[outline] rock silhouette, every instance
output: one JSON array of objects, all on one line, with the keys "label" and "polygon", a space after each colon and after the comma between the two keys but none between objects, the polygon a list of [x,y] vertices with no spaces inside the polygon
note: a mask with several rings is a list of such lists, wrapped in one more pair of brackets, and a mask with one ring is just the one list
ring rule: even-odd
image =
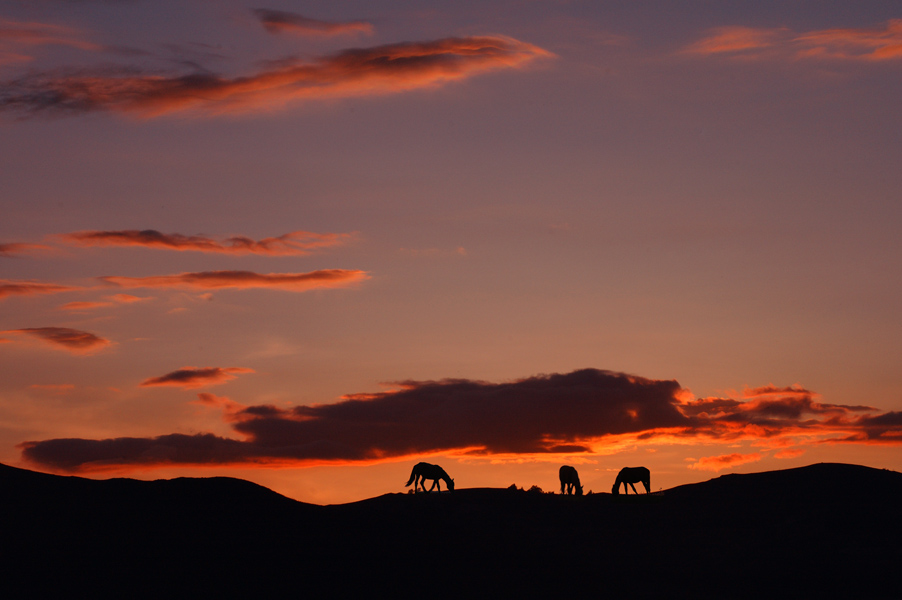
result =
[{"label": "rock silhouette", "polygon": [[559,477],[561,485],[561,494],[571,495],[575,492],[577,496],[583,496],[583,488],[580,482],[577,471],[574,467],[567,465],[562,465],[559,470]]},{"label": "rock silhouette", "polygon": [[636,502],[621,502],[605,492],[584,496],[579,503],[556,494],[538,494],[499,488],[456,489],[454,494],[389,494],[347,504],[324,506],[296,502],[247,481],[221,477],[148,481],[124,479],[95,480],[49,475],[0,465],[0,506],[4,520],[0,559],[5,597],[282,597],[302,595],[330,597],[411,596],[436,588],[442,596],[473,594],[519,598],[560,596],[562,574],[566,574],[567,592],[583,596],[729,598],[897,598],[902,524],[897,507],[902,489],[901,473],[853,465],[819,464],[801,468],[744,475],[724,475],[708,481],[665,490],[663,496],[634,495]]},{"label": "rock silhouette", "polygon": [[442,467],[430,463],[420,462],[413,467],[410,478],[404,487],[407,487],[414,483],[414,492],[418,491],[418,487],[421,483],[423,491],[426,493],[425,480],[433,480],[433,484],[429,491],[434,490],[438,485],[438,492],[442,491],[439,481],[445,481],[448,491],[454,491],[454,482],[445,471]]},{"label": "rock silhouette", "polygon": [[647,494],[650,493],[650,473],[648,469],[644,467],[624,467],[618,474],[612,488],[612,495],[618,495],[621,484],[623,485],[624,493],[628,494],[627,484],[633,490],[634,494],[639,494],[633,484],[639,482],[643,484]]}]

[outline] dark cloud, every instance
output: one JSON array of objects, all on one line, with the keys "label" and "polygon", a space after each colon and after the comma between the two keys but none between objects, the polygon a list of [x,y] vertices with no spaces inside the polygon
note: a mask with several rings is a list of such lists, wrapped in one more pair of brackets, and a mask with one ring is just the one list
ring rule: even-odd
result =
[{"label": "dark cloud", "polygon": [[105,282],[127,288],[173,287],[204,289],[219,289],[230,288],[241,289],[264,288],[298,292],[308,291],[312,289],[345,287],[369,278],[367,272],[355,270],[330,269],[303,273],[282,273],[260,274],[247,271],[221,271],[186,273],[174,275],[143,277],[126,277],[110,276],[98,278]]},{"label": "dark cloud", "polygon": [[351,33],[370,33],[374,30],[370,23],[362,21],[336,22],[323,21],[304,17],[298,14],[284,11],[265,9],[260,8],[252,11],[269,33],[291,33],[305,35],[335,35]]},{"label": "dark cloud", "polygon": [[81,231],[59,236],[66,242],[84,246],[134,246],[184,251],[193,251],[234,254],[255,254],[285,256],[305,255],[316,249],[342,244],[352,237],[352,234],[320,233],[301,231],[295,231],[280,236],[256,240],[243,236],[234,236],[219,240],[200,235],[165,234],[155,230],[122,230],[118,231]]},{"label": "dark cloud", "polygon": [[235,379],[235,373],[254,373],[252,369],[233,367],[228,368],[212,367],[184,367],[159,377],[149,378],[141,383],[141,387],[166,386],[175,386],[190,389],[219,384]]},{"label": "dark cloud", "polygon": [[[696,439],[721,441],[773,439],[776,448],[790,445],[794,436],[830,442],[902,443],[902,413],[856,416],[851,409],[815,402],[794,389],[796,407],[789,407],[789,399],[779,398],[780,404],[761,404],[758,398],[744,402],[727,399],[683,400],[687,393],[676,381],[654,380],[608,371],[587,369],[565,374],[542,375],[505,383],[457,380],[399,382],[393,391],[348,396],[333,404],[282,408],[270,405],[247,406],[207,393],[199,394],[196,403],[221,409],[225,420],[242,439],[237,440],[208,435],[182,436],[170,435],[144,439],[72,440],[29,441],[21,445],[24,458],[48,467],[73,471],[97,469],[112,465],[147,465],[177,463],[273,463],[364,462],[438,453],[476,456],[590,453],[609,444],[647,440],[667,442]],[[759,459],[762,453],[701,458],[693,468],[712,470]]]},{"label": "dark cloud", "polygon": [[0,279],[0,299],[13,295],[51,294],[72,291],[79,289],[74,287],[55,284],[25,281],[4,280]]},{"label": "dark cloud", "polygon": [[[72,470],[89,469],[102,464],[140,464],[188,460],[199,463],[229,461],[365,461],[422,453],[452,451],[485,454],[571,452],[589,451],[586,440],[612,434],[634,433],[648,429],[687,426],[690,422],[678,409],[673,396],[680,388],[675,381],[655,381],[612,372],[589,369],[562,375],[539,376],[502,384],[463,380],[447,380],[432,382],[401,382],[399,390],[375,394],[355,395],[334,404],[283,408],[266,405],[245,407],[205,393],[199,399],[201,403],[221,405],[236,432],[246,438],[240,442],[210,436],[164,437],[142,440],[52,440],[48,442],[28,442],[22,446],[25,458],[52,467]],[[173,447],[183,442],[191,451],[183,453]],[[199,452],[205,444],[209,446],[206,456]]]},{"label": "dark cloud", "polygon": [[9,330],[10,332],[25,334],[36,337],[59,348],[75,353],[84,354],[96,351],[110,344],[110,341],[88,332],[75,329],[60,327],[42,327],[40,328],[28,328]]},{"label": "dark cloud", "polygon": [[125,69],[119,74],[104,72],[84,72],[68,74],[31,74],[13,81],[0,82],[0,109],[34,114],[61,115],[101,111],[123,111],[149,116],[192,109],[204,114],[269,110],[297,100],[393,93],[437,85],[496,69],[518,67],[551,54],[540,48],[506,37],[484,36],[446,39],[417,43],[401,43],[369,48],[348,50],[310,62],[267,69],[247,76],[227,77],[205,72],[185,74],[136,74]]}]

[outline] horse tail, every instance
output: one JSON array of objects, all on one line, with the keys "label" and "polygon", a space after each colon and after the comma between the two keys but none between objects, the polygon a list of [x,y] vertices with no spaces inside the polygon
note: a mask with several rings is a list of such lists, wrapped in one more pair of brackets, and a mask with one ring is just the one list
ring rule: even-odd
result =
[{"label": "horse tail", "polygon": [[409,479],[405,486],[406,487],[410,486],[414,481],[416,474],[415,476],[416,471],[416,467],[414,467],[411,472],[410,478]]}]

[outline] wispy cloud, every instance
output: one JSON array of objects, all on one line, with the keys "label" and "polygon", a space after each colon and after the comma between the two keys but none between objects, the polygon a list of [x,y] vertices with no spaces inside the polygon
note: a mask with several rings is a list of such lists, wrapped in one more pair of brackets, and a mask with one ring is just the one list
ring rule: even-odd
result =
[{"label": "wispy cloud", "polygon": [[688,53],[702,55],[717,55],[741,58],[775,58],[790,56],[799,59],[824,59],[866,61],[882,61],[902,58],[902,19],[891,19],[881,28],[841,28],[818,30],[799,33],[784,27],[779,28],[721,27],[710,30],[706,36],[685,48]]},{"label": "wispy cloud", "polygon": [[712,471],[716,472],[729,467],[760,461],[764,456],[760,453],[743,454],[733,453],[734,454],[708,457],[704,457],[693,463],[687,466],[691,469],[705,471]]},{"label": "wispy cloud", "polygon": [[254,373],[253,369],[234,367],[225,368],[215,367],[195,367],[187,366],[158,377],[150,378],[139,384],[143,387],[168,386],[182,387],[184,389],[192,389],[225,383],[236,378],[236,374],[245,373]]},{"label": "wispy cloud", "polygon": [[120,75],[79,73],[70,75],[34,74],[2,83],[0,90],[0,109],[39,114],[78,114],[96,111],[118,111],[134,113],[147,117],[179,111],[196,110],[200,115],[268,110],[299,100],[394,93],[438,85],[493,70],[519,67],[551,54],[541,48],[506,37],[484,36],[480,37],[448,38],[434,41],[404,43],[348,50],[310,62],[300,62],[239,77],[228,77],[204,72],[176,75],[135,75],[133,69],[125,69]]},{"label": "wispy cloud", "polygon": [[0,257],[14,257],[29,254],[37,251],[48,250],[48,246],[40,244],[20,243],[0,243]]},{"label": "wispy cloud", "polygon": [[374,30],[372,24],[364,21],[329,22],[308,18],[295,13],[261,8],[252,11],[269,33],[287,33],[303,35],[311,35],[328,36],[352,33],[370,33]]},{"label": "wispy cloud", "polygon": [[304,273],[280,273],[260,274],[248,271],[219,271],[184,273],[173,275],[142,277],[131,277],[109,276],[98,278],[104,282],[127,288],[180,288],[203,289],[275,289],[287,291],[300,292],[321,288],[336,288],[349,286],[370,278],[366,272],[357,270],[328,269]]},{"label": "wispy cloud", "polygon": [[348,241],[355,234],[325,233],[316,233],[304,231],[295,231],[280,236],[254,240],[245,236],[232,236],[219,240],[201,235],[165,234],[155,230],[120,230],[118,231],[80,231],[58,236],[65,242],[82,246],[133,246],[181,251],[192,251],[233,254],[252,254],[282,256],[295,256],[306,255],[318,249],[339,245]]},{"label": "wispy cloud", "polygon": [[75,384],[34,384],[29,386],[32,389],[49,393],[55,395],[65,395],[75,389]]},{"label": "wispy cloud", "polygon": [[110,341],[88,332],[75,329],[60,327],[41,327],[39,328],[28,328],[8,330],[9,333],[15,333],[24,334],[35,337],[57,348],[77,354],[91,354],[109,345]]},{"label": "wispy cloud", "polygon": [[18,21],[0,17],[0,49],[12,46],[32,46],[57,45],[92,51],[103,49],[102,47],[86,39],[85,33],[78,29],[66,26],[36,22]]},{"label": "wispy cloud", "polygon": [[57,309],[70,312],[84,312],[102,308],[109,307],[115,305],[111,302],[85,301],[73,301],[60,306]]},{"label": "wispy cloud", "polygon": [[106,296],[104,301],[77,301],[69,302],[58,307],[58,310],[73,312],[86,312],[102,308],[106,308],[121,304],[131,304],[150,300],[150,298],[145,298],[134,296],[127,294],[114,294],[116,295]]},{"label": "wispy cloud", "polygon": [[51,294],[78,290],[79,288],[55,284],[30,281],[26,281],[6,280],[0,279],[0,299],[10,296],[15,295]]},{"label": "wispy cloud", "polygon": [[[875,408],[823,404],[791,387],[790,398],[763,396],[744,401],[731,398],[685,399],[687,392],[674,381],[651,380],[620,373],[587,369],[570,373],[536,376],[503,384],[468,380],[406,381],[394,384],[396,389],[379,393],[350,395],[333,404],[287,407],[264,405],[247,406],[209,394],[199,394],[197,402],[223,410],[223,417],[240,439],[233,439],[207,434],[97,440],[65,439],[21,443],[24,458],[51,468],[74,471],[98,469],[119,465],[258,463],[314,464],[326,462],[367,462],[438,453],[485,457],[593,453],[625,443],[703,443],[746,440],[792,443],[871,443],[902,444],[902,413],[875,414]],[[691,468],[714,471],[760,459],[766,451],[701,458]]]}]

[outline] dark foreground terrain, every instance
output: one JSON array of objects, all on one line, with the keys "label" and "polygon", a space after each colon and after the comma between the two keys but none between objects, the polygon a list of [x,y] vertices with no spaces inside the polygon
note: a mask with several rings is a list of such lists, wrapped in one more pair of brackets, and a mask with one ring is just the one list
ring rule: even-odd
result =
[{"label": "dark foreground terrain", "polygon": [[575,497],[500,489],[460,489],[451,494],[391,494],[351,504],[322,507],[296,502],[249,482],[227,478],[181,479],[146,482],[124,479],[99,481],[42,474],[0,465],[0,571],[5,597],[250,597],[254,598],[464,596],[479,598],[553,597],[902,598],[902,521],[898,507],[902,498],[902,473],[844,464],[817,464],[802,468],[746,475],[729,475],[664,491],[663,495],[616,497],[606,494]]}]

